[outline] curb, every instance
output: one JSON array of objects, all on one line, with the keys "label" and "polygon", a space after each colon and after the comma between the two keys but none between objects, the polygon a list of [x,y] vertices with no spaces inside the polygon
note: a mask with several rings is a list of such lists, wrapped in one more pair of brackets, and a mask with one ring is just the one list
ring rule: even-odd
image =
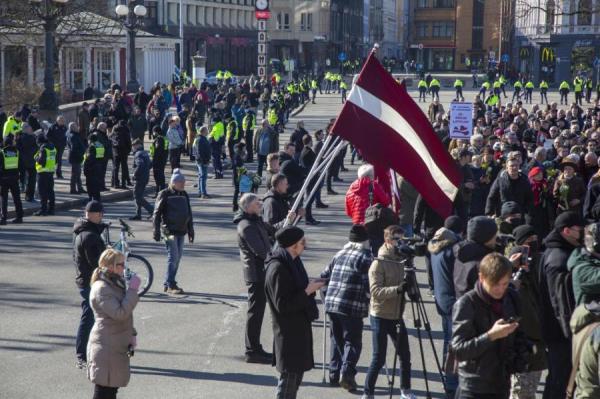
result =
[{"label": "curb", "polygon": [[296,116],[303,111],[305,107],[310,101],[311,100],[307,100],[299,107],[290,114],[290,117],[294,117]]}]

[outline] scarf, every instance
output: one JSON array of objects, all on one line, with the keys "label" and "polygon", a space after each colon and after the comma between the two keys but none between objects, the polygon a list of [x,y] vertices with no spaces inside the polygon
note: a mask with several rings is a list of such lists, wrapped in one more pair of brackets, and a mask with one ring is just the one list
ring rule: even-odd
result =
[{"label": "scarf", "polygon": [[535,179],[530,179],[530,184],[533,192],[534,198],[534,205],[537,206],[544,205],[545,200],[544,196],[547,191],[548,187],[546,179],[543,179],[539,181],[533,180]]},{"label": "scarf", "polygon": [[475,288],[477,296],[485,303],[489,306],[494,314],[500,318],[504,317],[503,303],[503,299],[497,300],[490,296],[484,289],[482,283],[478,281]]},{"label": "scarf", "polygon": [[104,280],[124,290],[126,289],[126,285],[125,281],[123,277],[114,273],[111,273],[108,269],[99,267],[98,270],[99,277]]}]

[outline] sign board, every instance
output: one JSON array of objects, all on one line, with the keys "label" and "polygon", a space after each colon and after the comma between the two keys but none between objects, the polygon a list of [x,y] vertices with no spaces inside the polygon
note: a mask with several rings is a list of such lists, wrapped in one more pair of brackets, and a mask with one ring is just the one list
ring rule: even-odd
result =
[{"label": "sign board", "polygon": [[258,20],[258,31],[266,31],[267,27],[267,23],[266,20]]},{"label": "sign board", "polygon": [[473,129],[473,121],[472,117],[473,105],[472,103],[458,102],[452,102],[450,105],[450,138],[463,139],[470,139]]},{"label": "sign board", "polygon": [[258,43],[258,54],[266,54],[267,46],[266,48],[266,43]]},{"label": "sign board", "polygon": [[262,77],[266,77],[266,67],[264,66],[259,66],[258,69],[258,76],[262,78]]},{"label": "sign board", "polygon": [[418,49],[421,50],[423,50],[424,46],[422,43],[419,43],[418,45]]},{"label": "sign board", "polygon": [[258,57],[258,63],[257,61],[258,66],[266,66],[267,64],[267,56],[263,54],[259,54]]},{"label": "sign board", "polygon": [[265,31],[259,31],[258,34],[258,42],[261,43],[265,43],[267,40],[267,35]]},{"label": "sign board", "polygon": [[342,62],[346,61],[347,58],[347,54],[344,52],[340,52],[338,56],[338,60]]},{"label": "sign board", "polygon": [[501,58],[501,61],[504,63],[508,63],[509,61],[509,54],[503,54]]},{"label": "sign board", "polygon": [[271,15],[270,11],[266,10],[268,11],[255,11],[255,15],[256,19],[261,20],[266,20],[270,19]]}]

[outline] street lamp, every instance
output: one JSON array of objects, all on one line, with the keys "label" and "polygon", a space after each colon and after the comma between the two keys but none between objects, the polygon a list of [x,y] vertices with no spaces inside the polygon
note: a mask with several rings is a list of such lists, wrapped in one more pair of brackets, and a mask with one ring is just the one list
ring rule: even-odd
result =
[{"label": "street lamp", "polygon": [[44,78],[44,90],[41,95],[39,101],[39,109],[53,111],[58,110],[58,99],[54,87],[54,45],[55,47],[54,37],[57,27],[57,20],[64,13],[65,6],[70,0],[30,0],[32,12],[37,18],[43,21],[45,38],[45,55]]},{"label": "street lamp", "polygon": [[141,25],[143,18],[147,15],[147,10],[145,6],[137,4],[137,0],[128,0],[126,5],[122,4],[116,6],[115,11],[118,16],[121,20],[123,25],[127,32],[127,50],[126,54],[127,60],[127,72],[128,76],[127,87],[127,92],[135,92],[138,90],[139,86],[136,75],[135,44],[136,29]]}]

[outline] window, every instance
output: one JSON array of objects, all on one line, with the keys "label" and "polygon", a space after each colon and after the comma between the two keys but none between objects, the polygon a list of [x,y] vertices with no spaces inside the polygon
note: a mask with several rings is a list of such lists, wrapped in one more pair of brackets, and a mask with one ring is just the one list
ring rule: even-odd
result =
[{"label": "window", "polygon": [[230,26],[230,10],[226,8],[224,9],[222,9],[222,19],[221,26],[228,27]]},{"label": "window", "polygon": [[591,25],[592,15],[592,0],[579,0],[578,10],[577,23],[579,25]]},{"label": "window", "polygon": [[214,26],[214,19],[213,8],[209,7],[206,7],[205,13],[205,17],[206,25],[209,26]]},{"label": "window", "polygon": [[103,91],[108,89],[112,83],[114,79],[114,70],[113,66],[114,56],[114,51],[110,50],[96,50],[95,58],[96,62],[96,79],[97,85],[99,90]]},{"label": "window", "polygon": [[69,49],[67,52],[67,86],[72,89],[77,90],[84,90],[84,61],[85,55],[83,49]]},{"label": "window", "polygon": [[453,0],[435,0],[434,5],[435,8],[453,8],[455,4],[454,5],[455,1]]},{"label": "window", "polygon": [[418,0],[417,4],[417,8],[427,8],[429,0]]},{"label": "window", "polygon": [[217,8],[214,8],[212,9],[213,13],[213,26],[221,26],[222,22],[222,15],[221,10]]},{"label": "window", "polygon": [[279,12],[277,15],[277,29],[280,30],[290,30],[289,13]]},{"label": "window", "polygon": [[433,22],[432,27],[432,37],[439,38],[452,38],[454,35],[454,22]]},{"label": "window", "polygon": [[168,24],[171,25],[175,25],[179,24],[179,5],[180,4],[176,3],[169,2],[167,12],[168,10]]},{"label": "window", "polygon": [[197,9],[197,24],[201,26],[206,26],[206,18],[205,7],[201,6],[198,6]]},{"label": "window", "polygon": [[187,12],[186,10],[187,16],[187,24],[190,25],[196,25],[197,21],[196,16],[196,6],[192,5],[187,5]]},{"label": "window", "polygon": [[546,28],[545,33],[547,33],[551,31],[554,24],[555,4],[554,0],[549,0],[547,4],[546,18],[545,22],[546,24]]},{"label": "window", "polygon": [[475,49],[479,49],[479,50],[483,49],[483,33],[484,31],[483,26],[473,26],[472,41],[472,48]]},{"label": "window", "polygon": [[312,31],[312,13],[301,13],[300,30],[303,31]]},{"label": "window", "polygon": [[416,37],[419,38],[424,38],[428,37],[428,24],[425,22],[416,22]]},{"label": "window", "polygon": [[147,2],[145,5],[147,9],[147,13],[146,18],[147,21],[152,24],[157,24],[158,22],[157,17],[158,19],[158,7],[157,2],[151,1],[153,2]]}]

